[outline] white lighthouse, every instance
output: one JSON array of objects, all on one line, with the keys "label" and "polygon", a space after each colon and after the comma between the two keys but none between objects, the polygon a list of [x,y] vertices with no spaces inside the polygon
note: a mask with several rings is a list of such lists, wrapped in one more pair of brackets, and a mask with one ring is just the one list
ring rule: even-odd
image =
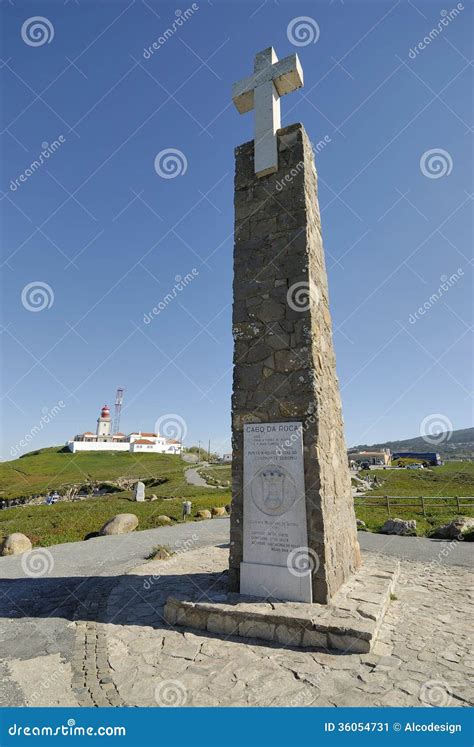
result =
[{"label": "white lighthouse", "polygon": [[111,436],[112,425],[109,407],[106,405],[104,405],[101,411],[101,413],[97,421],[97,428],[96,433],[98,437]]}]

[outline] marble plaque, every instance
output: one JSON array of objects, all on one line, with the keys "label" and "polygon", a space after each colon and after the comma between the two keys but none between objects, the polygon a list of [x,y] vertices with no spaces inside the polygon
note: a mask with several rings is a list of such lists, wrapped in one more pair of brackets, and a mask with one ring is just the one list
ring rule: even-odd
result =
[{"label": "marble plaque", "polygon": [[308,556],[308,546],[305,495],[302,429],[302,423],[297,422],[248,424],[244,426],[244,462],[243,561],[241,565],[241,593],[264,597],[272,597],[286,600],[311,602],[311,568]]}]

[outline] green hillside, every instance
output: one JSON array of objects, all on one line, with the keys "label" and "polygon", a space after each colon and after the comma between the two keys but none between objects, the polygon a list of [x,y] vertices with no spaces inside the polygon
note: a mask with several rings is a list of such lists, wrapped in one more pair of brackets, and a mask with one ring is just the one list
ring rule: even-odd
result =
[{"label": "green hillside", "polygon": [[113,481],[122,478],[150,480],[166,479],[164,484],[153,488],[152,492],[158,495],[168,495],[185,488],[183,472],[186,465],[179,456],[159,454],[134,454],[127,452],[86,452],[73,454],[58,447],[53,447],[29,453],[18,459],[7,462],[0,463],[0,499],[8,499],[47,493],[52,490],[62,491],[69,486]]},{"label": "green hillside", "polygon": [[370,495],[408,496],[431,496],[446,497],[463,496],[474,497],[474,462],[448,462],[442,466],[420,470],[401,469],[368,471],[364,469],[360,474],[365,477],[377,477],[378,485],[370,491]]},{"label": "green hillside", "polygon": [[[194,516],[197,510],[226,505],[230,500],[230,491],[191,486],[186,483],[184,470],[190,466],[178,456],[157,454],[137,454],[114,452],[87,452],[74,454],[55,447],[33,452],[18,459],[0,464],[0,499],[6,500],[45,494],[56,489],[60,494],[72,486],[92,487],[106,484],[114,493],[75,502],[59,502],[53,505],[28,505],[3,509],[0,513],[0,538],[12,532],[21,532],[29,536],[34,545],[47,545],[82,540],[90,533],[97,532],[106,521],[116,514],[132,512],[139,517],[139,530],[160,526],[159,515],[166,515],[178,522],[182,517],[182,499],[192,500]],[[133,500],[131,486],[122,490],[116,481],[142,479],[146,485],[146,496],[157,495],[158,501],[138,503]]]}]

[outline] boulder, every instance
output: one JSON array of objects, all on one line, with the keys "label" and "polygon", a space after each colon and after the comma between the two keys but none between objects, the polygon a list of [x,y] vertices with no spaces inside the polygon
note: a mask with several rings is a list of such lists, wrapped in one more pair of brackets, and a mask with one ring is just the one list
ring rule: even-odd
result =
[{"label": "boulder", "polygon": [[366,525],[364,521],[359,519],[356,519],[356,524],[358,529],[361,530],[366,530]]},{"label": "boulder", "polygon": [[32,550],[32,544],[29,538],[25,535],[21,533],[13,533],[7,536],[6,536],[0,546],[0,556],[4,556],[17,555]]},{"label": "boulder", "polygon": [[441,539],[463,539],[474,530],[474,517],[458,517],[449,523],[435,529],[431,535],[431,537]]},{"label": "boulder", "polygon": [[229,514],[230,516],[231,510],[231,504],[226,504],[225,509],[228,515]]},{"label": "boulder", "polygon": [[157,517],[157,521],[163,524],[170,524],[172,523],[172,519],[168,516],[164,515],[160,515]]},{"label": "boulder", "polygon": [[115,516],[104,524],[99,533],[101,536],[106,535],[115,535],[129,533],[135,530],[139,523],[136,515],[129,513],[123,513]]},{"label": "boulder", "polygon": [[213,507],[211,510],[211,514],[216,517],[223,516],[227,516],[227,513],[225,507]]},{"label": "boulder", "polygon": [[157,501],[158,499],[157,495],[156,494],[152,494],[151,498],[150,499],[151,502]]},{"label": "boulder", "polygon": [[212,518],[212,515],[210,511],[208,510],[198,510],[196,514],[197,518],[208,519]]},{"label": "boulder", "polygon": [[416,536],[416,520],[403,520],[399,518],[387,519],[380,532],[384,534],[407,536]]}]

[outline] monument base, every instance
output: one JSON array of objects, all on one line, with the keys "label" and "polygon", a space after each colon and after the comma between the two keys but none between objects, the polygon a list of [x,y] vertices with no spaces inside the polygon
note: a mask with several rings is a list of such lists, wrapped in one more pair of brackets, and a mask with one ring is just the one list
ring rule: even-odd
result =
[{"label": "monument base", "polygon": [[[168,598],[164,610],[165,620],[170,624],[208,631],[209,633],[258,639],[288,646],[332,649],[349,653],[369,653],[375,642],[399,575],[400,563],[397,559],[376,557],[366,560],[363,566],[340,589],[329,604],[312,604],[301,602],[283,602],[268,598],[261,600],[255,597],[234,593],[213,593],[211,588],[197,590],[195,598],[174,596]],[[208,601],[200,601],[204,596]]]},{"label": "monument base", "polygon": [[300,576],[291,573],[288,567],[242,562],[240,566],[240,591],[243,596],[268,597],[283,599],[287,601],[312,603],[312,586],[310,573]]}]

